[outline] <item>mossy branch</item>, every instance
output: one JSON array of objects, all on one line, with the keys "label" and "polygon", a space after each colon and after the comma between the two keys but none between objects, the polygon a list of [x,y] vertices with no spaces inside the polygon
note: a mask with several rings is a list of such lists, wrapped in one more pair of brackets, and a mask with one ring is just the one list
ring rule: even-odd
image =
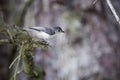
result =
[{"label": "mossy branch", "polygon": [[[9,67],[10,68],[14,65],[16,65],[15,72],[14,71],[13,79],[15,80],[17,79],[18,69],[21,60],[22,62],[22,68],[21,66],[22,72],[23,72],[29,77],[27,78],[32,78],[32,80],[44,80],[44,70],[41,68],[35,66],[33,61],[33,57],[31,51],[32,53],[33,48],[38,47],[47,49],[47,45],[38,41],[34,41],[29,35],[26,31],[22,30],[22,27],[16,27],[19,26],[23,26],[24,22],[25,14],[26,14],[28,9],[33,2],[35,0],[29,0],[25,5],[18,15],[17,19],[16,17],[16,22],[14,23],[18,26],[12,25],[8,25],[4,22],[1,12],[0,13],[0,35],[3,35],[4,34],[5,39],[0,38],[0,45],[9,44],[13,44],[11,45],[17,46],[15,47],[19,49],[18,53],[19,52],[18,56],[13,61]],[[16,64],[15,63],[16,61]]]},{"label": "mossy branch", "polygon": [[21,60],[22,55],[24,52],[24,46],[22,41],[22,45],[21,43],[19,53],[18,60],[16,66],[16,67],[13,78],[15,79],[13,80],[16,80],[17,72],[18,72],[18,68],[20,63],[20,58]]},{"label": "mossy branch", "polygon": [[9,44],[10,43],[8,39],[1,39],[0,41],[0,45],[5,44]]},{"label": "mossy branch", "polygon": [[49,46],[45,44],[38,41],[33,40],[32,37],[30,37],[28,33],[21,28],[14,26],[16,25],[11,26],[11,24],[9,27],[7,24],[5,28],[4,26],[4,30],[0,32],[0,34],[4,34],[6,37],[6,39],[0,39],[0,44],[12,44],[17,46],[19,50],[19,54],[18,55],[15,59],[11,64],[9,68],[11,68],[16,61],[16,65],[15,63],[16,66],[14,74],[13,79],[16,80],[18,72],[18,68],[21,60],[22,62],[22,68],[21,66],[22,72],[23,72],[29,77],[27,78],[31,78],[35,80],[43,80],[44,78],[44,70],[41,68],[35,66],[33,61],[32,50],[37,47],[39,47],[43,49],[47,49],[47,46]]}]

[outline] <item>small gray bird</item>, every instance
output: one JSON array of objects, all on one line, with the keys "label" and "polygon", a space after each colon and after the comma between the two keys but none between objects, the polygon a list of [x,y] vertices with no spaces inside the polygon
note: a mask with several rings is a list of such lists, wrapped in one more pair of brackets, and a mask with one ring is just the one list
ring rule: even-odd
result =
[{"label": "small gray bird", "polygon": [[47,41],[50,37],[51,39],[51,36],[56,34],[56,33],[60,32],[64,33],[64,32],[61,27],[57,26],[53,27],[24,27],[23,29],[27,31],[30,35],[32,37],[37,40],[38,40],[47,44]]}]

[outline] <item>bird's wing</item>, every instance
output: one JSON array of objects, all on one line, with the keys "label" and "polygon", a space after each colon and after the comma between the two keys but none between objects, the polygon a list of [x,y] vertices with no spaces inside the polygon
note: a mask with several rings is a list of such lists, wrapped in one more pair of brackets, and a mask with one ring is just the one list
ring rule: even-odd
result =
[{"label": "bird's wing", "polygon": [[30,27],[29,29],[35,30],[38,31],[44,31],[46,29],[43,27]]},{"label": "bird's wing", "polygon": [[31,30],[40,31],[38,32],[43,31],[46,33],[50,34],[51,35],[55,34],[55,32],[52,28],[46,27],[24,27],[23,29],[28,31]]},{"label": "bird's wing", "polygon": [[36,31],[40,32],[41,31],[45,31],[45,28],[43,27],[24,27],[23,30],[25,30],[29,32],[32,31],[32,32]]}]

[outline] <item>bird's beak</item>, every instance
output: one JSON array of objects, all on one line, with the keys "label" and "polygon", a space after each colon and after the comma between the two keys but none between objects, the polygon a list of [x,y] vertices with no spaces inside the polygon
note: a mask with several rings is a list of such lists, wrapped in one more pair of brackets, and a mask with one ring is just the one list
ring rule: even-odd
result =
[{"label": "bird's beak", "polygon": [[65,33],[63,30],[60,32]]}]

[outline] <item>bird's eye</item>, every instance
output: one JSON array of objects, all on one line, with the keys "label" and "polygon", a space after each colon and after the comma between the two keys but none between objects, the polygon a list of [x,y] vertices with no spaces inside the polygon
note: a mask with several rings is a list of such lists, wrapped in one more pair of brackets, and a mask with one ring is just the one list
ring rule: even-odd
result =
[{"label": "bird's eye", "polygon": [[58,33],[59,32],[62,30],[58,29]]}]

